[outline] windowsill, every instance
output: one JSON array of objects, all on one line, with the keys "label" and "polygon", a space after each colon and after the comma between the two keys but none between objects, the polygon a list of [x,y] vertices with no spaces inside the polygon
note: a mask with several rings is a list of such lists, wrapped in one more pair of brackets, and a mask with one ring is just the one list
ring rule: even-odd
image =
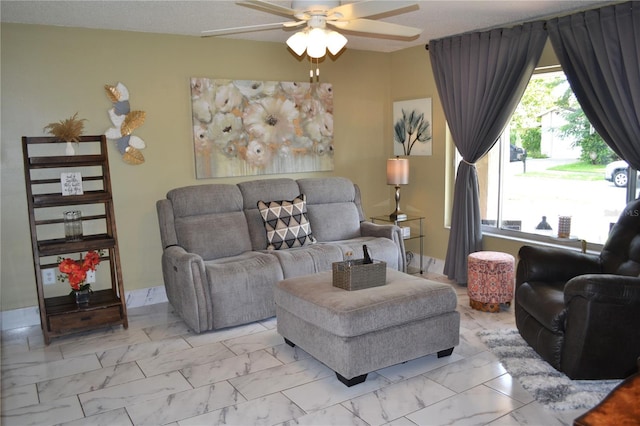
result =
[{"label": "windowsill", "polygon": [[[483,227],[482,232],[484,237],[486,236],[534,245],[561,248],[578,251],[582,251],[582,241],[579,237],[561,238],[550,235],[545,235],[502,229],[498,229],[490,227]],[[587,242],[587,253],[592,253],[597,254],[601,252],[603,244]]]}]

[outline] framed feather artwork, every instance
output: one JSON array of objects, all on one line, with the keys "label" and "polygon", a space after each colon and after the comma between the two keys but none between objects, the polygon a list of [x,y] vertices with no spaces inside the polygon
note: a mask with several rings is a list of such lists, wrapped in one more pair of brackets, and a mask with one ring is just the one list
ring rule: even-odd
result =
[{"label": "framed feather artwork", "polygon": [[432,155],[432,105],[431,98],[418,99],[394,102],[393,107],[393,117],[394,155],[399,156],[421,155],[426,156]]}]

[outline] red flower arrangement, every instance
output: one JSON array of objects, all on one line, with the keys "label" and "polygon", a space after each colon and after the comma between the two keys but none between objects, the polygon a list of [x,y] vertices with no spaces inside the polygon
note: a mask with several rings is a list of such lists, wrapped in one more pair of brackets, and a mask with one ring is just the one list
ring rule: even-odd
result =
[{"label": "red flower arrangement", "polygon": [[88,271],[95,271],[96,267],[100,262],[101,253],[92,250],[87,253],[83,259],[81,254],[80,260],[75,260],[68,258],[64,259],[60,259],[58,268],[61,273],[66,274],[66,276],[60,276],[59,279],[64,282],[68,280],[73,292],[85,290],[91,291],[90,284],[85,282],[86,280]]}]

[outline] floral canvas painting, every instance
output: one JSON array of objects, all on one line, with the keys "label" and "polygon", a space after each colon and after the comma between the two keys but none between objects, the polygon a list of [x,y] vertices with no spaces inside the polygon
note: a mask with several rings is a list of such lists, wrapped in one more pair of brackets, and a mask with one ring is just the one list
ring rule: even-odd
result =
[{"label": "floral canvas painting", "polygon": [[311,83],[191,78],[191,91],[196,178],[207,178],[333,170],[333,95],[331,83]]},{"label": "floral canvas painting", "polygon": [[393,102],[393,115],[394,155],[398,156],[421,155],[428,156],[432,155],[432,129],[431,125],[432,119],[431,98]]}]

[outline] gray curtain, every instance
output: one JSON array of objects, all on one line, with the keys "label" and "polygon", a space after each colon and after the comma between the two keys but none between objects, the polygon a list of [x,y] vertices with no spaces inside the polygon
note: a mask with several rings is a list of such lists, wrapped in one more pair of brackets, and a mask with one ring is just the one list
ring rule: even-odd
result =
[{"label": "gray curtain", "polygon": [[558,18],[548,21],[549,37],[569,82],[585,114],[596,130],[614,151],[636,169],[640,169],[640,2],[628,2]]},{"label": "gray curtain", "polygon": [[533,22],[511,28],[466,34],[430,41],[429,45],[430,57],[437,87],[447,121],[455,144],[463,158],[458,168],[455,184],[451,227],[444,271],[449,278],[459,283],[467,283],[467,255],[482,249],[481,217],[479,208],[477,172],[474,163],[485,155],[495,143],[508,122],[524,91],[539,59],[547,37],[543,22]]}]

